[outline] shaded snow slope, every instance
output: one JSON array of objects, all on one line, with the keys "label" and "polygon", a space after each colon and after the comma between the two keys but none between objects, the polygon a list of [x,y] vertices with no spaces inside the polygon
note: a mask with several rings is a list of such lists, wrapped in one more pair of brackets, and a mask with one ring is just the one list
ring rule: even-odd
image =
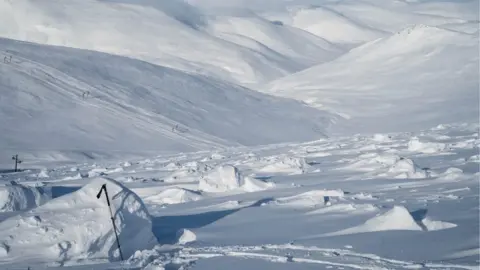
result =
[{"label": "shaded snow slope", "polygon": [[[26,149],[71,150],[191,150],[242,144],[249,145],[313,139],[321,137],[322,127],[328,123],[319,111],[294,101],[272,97],[225,82],[186,73],[132,59],[94,52],[32,44],[0,39],[0,52],[12,56],[12,63],[0,63],[0,140],[1,147]],[[289,126],[291,131],[285,132],[284,127]],[[90,93],[83,98],[85,91]],[[33,141],[31,134],[36,134]]]},{"label": "shaded snow slope", "polygon": [[39,207],[9,219],[0,224],[1,253],[0,262],[5,262],[20,256],[24,262],[57,262],[61,264],[81,259],[104,259],[115,261],[120,257],[112,227],[109,211],[104,195],[99,199],[95,198],[103,184],[106,184],[115,217],[120,243],[124,243],[122,250],[124,256],[129,257],[138,249],[151,248],[157,242],[152,232],[152,225],[149,214],[142,201],[138,196],[127,188],[112,180],[96,178],[77,191],[50,201]]},{"label": "shaded snow slope", "polygon": [[436,125],[443,122],[468,121],[478,122],[478,89],[479,85],[478,50],[478,35],[471,35],[425,25],[415,25],[387,37],[370,42],[353,50],[331,62],[319,65],[273,82],[269,85],[271,93],[303,100],[314,106],[340,115],[347,120],[335,127],[335,132],[359,132],[396,131],[421,128]]}]

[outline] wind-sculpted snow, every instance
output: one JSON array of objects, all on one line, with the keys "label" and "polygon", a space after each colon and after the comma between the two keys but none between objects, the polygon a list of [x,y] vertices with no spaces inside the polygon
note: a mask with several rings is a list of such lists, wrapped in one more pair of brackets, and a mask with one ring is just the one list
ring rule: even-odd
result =
[{"label": "wind-sculpted snow", "polygon": [[0,223],[1,230],[0,237],[5,252],[0,258],[0,262],[12,260],[20,256],[23,261],[32,263],[36,261],[43,262],[56,262],[62,265],[71,261],[90,259],[103,259],[114,261],[120,258],[107,204],[104,196],[97,200],[96,195],[102,185],[106,184],[112,206],[120,242],[124,243],[122,250],[124,256],[129,257],[138,249],[151,248],[157,242],[153,234],[150,216],[141,199],[129,189],[114,181],[101,178],[92,180],[79,190],[50,201],[45,204]]},{"label": "wind-sculpted snow", "polygon": [[[0,180],[8,182],[15,179],[23,186],[41,179],[41,189],[50,191],[53,198],[30,206],[34,209],[17,208],[0,216],[0,264],[8,268],[35,266],[76,264],[81,269],[100,269],[120,267],[131,269],[141,268],[152,269],[186,268],[211,269],[225,263],[232,269],[242,269],[295,267],[302,269],[323,267],[407,269],[416,268],[441,269],[478,269],[478,147],[478,124],[445,124],[416,133],[407,132],[332,138],[297,144],[282,144],[188,153],[163,154],[134,159],[97,160],[66,166],[51,163],[51,168],[0,173]],[[119,265],[108,211],[103,197],[96,199],[96,193],[103,182],[107,185],[113,204],[126,262]],[[442,143],[443,147],[430,151],[412,150],[412,140],[429,147]],[[269,164],[288,164],[285,170],[260,171]],[[123,183],[97,178],[92,171],[117,179]],[[292,173],[300,164],[309,165],[302,173]],[[27,200],[22,194],[12,194],[18,203]],[[37,178],[43,170],[49,177]],[[30,160],[21,166],[31,166]]]}]

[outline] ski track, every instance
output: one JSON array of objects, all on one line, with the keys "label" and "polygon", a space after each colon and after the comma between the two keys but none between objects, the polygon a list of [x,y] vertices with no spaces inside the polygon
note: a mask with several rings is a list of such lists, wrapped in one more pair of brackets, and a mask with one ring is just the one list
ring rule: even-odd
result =
[{"label": "ski track", "polygon": [[[473,270],[478,268],[471,266],[451,264],[446,264],[423,262],[412,262],[383,258],[373,254],[357,253],[350,250],[338,249],[329,249],[312,246],[304,246],[298,245],[287,244],[283,245],[242,246],[207,247],[199,248],[186,247],[179,252],[177,256],[187,260],[192,259],[198,260],[219,257],[238,257],[248,259],[260,259],[275,263],[295,263],[318,264],[329,266],[345,267],[351,269],[418,269],[427,267],[429,269],[469,269]],[[293,251],[300,251],[304,254],[296,255],[289,255]],[[285,254],[283,255],[277,255],[272,253]]]}]

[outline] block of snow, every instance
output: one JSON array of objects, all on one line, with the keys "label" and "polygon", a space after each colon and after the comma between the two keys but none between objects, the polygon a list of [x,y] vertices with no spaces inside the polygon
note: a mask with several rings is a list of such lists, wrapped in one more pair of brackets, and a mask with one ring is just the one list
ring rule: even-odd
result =
[{"label": "block of snow", "polygon": [[149,213],[140,198],[134,193],[116,181],[103,178],[96,178],[77,191],[49,201],[41,206],[0,223],[0,241],[9,247],[7,257],[12,259],[19,258],[23,261],[40,260],[45,263],[59,262],[64,263],[71,260],[88,259],[106,259],[111,261],[119,259],[119,254],[113,230],[109,212],[104,193],[98,200],[96,196],[102,185],[106,185],[110,198],[123,254],[128,259],[136,250],[151,248],[156,244],[156,239],[152,232],[152,225]]},{"label": "block of snow", "polygon": [[199,185],[199,190],[210,192],[223,192],[235,190],[243,191],[248,192],[252,192],[267,189],[273,186],[273,183],[266,182],[248,177],[243,176],[240,172],[235,166],[229,165],[222,165],[211,171],[207,173],[200,178]]},{"label": "block of snow", "polygon": [[25,185],[18,184],[14,183],[16,184],[0,187],[0,212],[4,212],[19,211],[30,209],[38,206],[42,204],[51,199],[51,195],[47,193],[44,189],[37,187],[23,186]]},{"label": "block of snow", "polygon": [[294,157],[286,155],[271,157],[269,161],[270,164],[265,166],[259,170],[260,172],[277,173],[287,173],[291,175],[297,174],[301,174],[306,172],[310,166],[307,163],[304,158],[298,157]]},{"label": "block of snow", "polygon": [[446,145],[444,143],[426,142],[421,142],[417,137],[413,137],[408,143],[408,150],[410,151],[424,153],[435,153],[443,151],[446,149]]},{"label": "block of snow", "polygon": [[296,195],[285,197],[275,199],[273,203],[277,205],[287,206],[292,207],[314,207],[318,205],[325,205],[331,202],[332,197],[344,197],[344,192],[340,190],[313,190],[307,192]]},{"label": "block of snow", "polygon": [[202,196],[197,192],[181,188],[175,188],[166,189],[155,195],[149,196],[145,198],[145,202],[155,204],[176,204],[188,202],[201,200]]},{"label": "block of snow", "polygon": [[412,160],[407,158],[401,158],[394,164],[388,169],[387,175],[392,176],[396,178],[426,178],[427,176],[425,172]]},{"label": "block of snow", "polygon": [[392,140],[391,141],[391,136],[384,134],[374,134],[372,138],[373,141],[380,142],[391,142]]},{"label": "block of snow", "polygon": [[48,171],[46,169],[42,169],[44,170],[41,170],[37,176],[39,178],[49,178]]},{"label": "block of snow", "polygon": [[196,241],[196,234],[191,231],[187,229],[182,229],[177,232],[177,243],[183,245]]}]

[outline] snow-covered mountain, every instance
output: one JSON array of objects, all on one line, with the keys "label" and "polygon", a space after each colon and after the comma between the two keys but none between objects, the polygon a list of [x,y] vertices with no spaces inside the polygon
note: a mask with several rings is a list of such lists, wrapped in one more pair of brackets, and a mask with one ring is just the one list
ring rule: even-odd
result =
[{"label": "snow-covered mountain", "polygon": [[[307,67],[308,64],[317,63],[330,59],[338,54],[339,50],[318,37],[309,34],[302,30],[275,24],[252,15],[244,21],[239,18],[232,17],[231,27],[225,27],[225,20],[216,18],[216,14],[204,13],[196,8],[180,0],[166,1],[143,0],[139,1],[121,0],[86,1],[80,0],[66,1],[56,0],[41,1],[23,0],[15,1],[1,0],[0,5],[0,14],[2,21],[0,28],[0,36],[50,45],[56,45],[93,50],[136,58],[157,64],[243,83],[259,83],[283,76]],[[321,52],[312,57],[312,51]],[[237,38],[227,38],[228,34]],[[245,16],[242,12],[236,16]],[[247,28],[245,33],[241,27]]]},{"label": "snow-covered mountain", "polygon": [[424,25],[414,25],[390,36],[369,42],[330,62],[313,67],[270,83],[268,90],[272,93],[305,101],[314,106],[342,116],[347,119],[335,127],[339,132],[373,132],[416,129],[429,125],[459,121],[478,121],[479,114],[478,101],[479,72],[478,61],[478,34],[470,34]]}]

